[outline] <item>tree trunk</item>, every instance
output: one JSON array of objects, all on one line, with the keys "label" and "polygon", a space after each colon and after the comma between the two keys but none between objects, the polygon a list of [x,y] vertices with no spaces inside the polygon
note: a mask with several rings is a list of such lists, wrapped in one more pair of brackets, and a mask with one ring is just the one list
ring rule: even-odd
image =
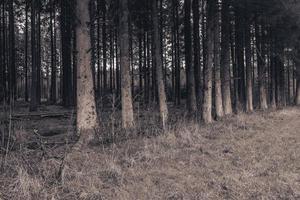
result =
[{"label": "tree trunk", "polygon": [[54,39],[55,24],[53,24],[53,18],[55,18],[55,1],[53,1],[51,2],[50,19],[50,25],[51,43],[51,81],[50,98],[50,102],[54,104],[56,103],[56,74],[57,76],[56,69],[56,62],[55,64],[56,51],[54,43],[56,42]]},{"label": "tree trunk", "polygon": [[230,12],[229,8],[230,8],[229,0],[223,0],[222,5],[222,25],[221,23],[222,29],[221,27],[222,32],[221,37],[222,35],[221,42],[221,70],[222,88],[223,106],[225,115],[229,115],[232,114],[232,109],[231,92],[231,88],[230,61],[230,33],[231,35],[230,26]]},{"label": "tree trunk", "polygon": [[120,45],[121,79],[121,85],[122,89],[121,89],[122,111],[122,127],[125,129],[131,128],[134,126],[133,105],[132,101],[130,72],[129,53],[129,40],[128,19],[129,13],[128,4],[128,0],[123,0],[121,1],[120,2],[120,8],[121,8],[119,21],[120,25],[119,33],[120,41]]},{"label": "tree trunk", "polygon": [[96,128],[98,128],[98,119],[96,109],[95,98],[95,94],[93,84],[92,74],[91,67],[91,43],[88,24],[90,23],[89,6],[90,0],[77,0],[76,10],[76,14],[78,21],[76,28],[76,39],[78,56],[77,75],[77,130],[80,135],[79,144],[82,145],[87,145],[93,138],[93,134]]},{"label": "tree trunk", "polygon": [[24,66],[25,64],[24,68],[25,74],[24,73],[25,79],[25,100],[27,103],[29,99],[28,88],[28,16],[29,4],[27,0],[26,0],[25,5],[26,3],[25,8],[25,48],[24,46],[25,50],[25,61]]},{"label": "tree trunk", "polygon": [[103,59],[103,87],[104,91],[107,91],[107,41],[106,24],[106,0],[102,0],[102,17],[103,21],[102,32],[102,37]]},{"label": "tree trunk", "polygon": [[212,74],[213,64],[214,44],[214,17],[215,11],[214,9],[216,1],[209,1],[207,5],[207,11],[208,9],[207,18],[207,33],[206,35],[207,43],[206,63],[203,71],[204,75],[204,79],[203,88],[204,92],[202,112],[202,116],[204,123],[211,123],[212,121]]},{"label": "tree trunk", "polygon": [[223,104],[222,99],[221,79],[220,67],[221,69],[220,62],[220,22],[221,14],[219,10],[218,1],[215,1],[215,5],[214,5],[216,13],[214,18],[214,22],[213,22],[215,27],[214,30],[214,67],[215,87],[215,99],[214,97],[215,103],[216,115],[217,119],[218,119],[224,116]]},{"label": "tree trunk", "polygon": [[41,94],[42,90],[41,85],[42,87],[41,74],[42,70],[41,61],[41,3],[42,3],[41,1],[37,1],[37,22],[36,26],[37,30],[37,36],[36,40],[37,56],[36,60],[37,70],[37,100],[38,104],[41,104],[41,98],[42,98]]},{"label": "tree trunk", "polygon": [[153,8],[153,18],[154,34],[154,38],[155,60],[154,60],[156,68],[156,79],[157,83],[158,91],[159,104],[161,121],[164,129],[165,129],[167,121],[168,121],[168,109],[166,101],[165,84],[164,85],[163,74],[162,64],[161,53],[162,55],[161,48],[161,41],[159,36],[158,17],[157,4],[157,0],[154,0],[153,3],[152,10]]},{"label": "tree trunk", "polygon": [[200,57],[200,29],[199,25],[200,23],[199,4],[199,0],[193,0],[192,4],[193,16],[193,29],[194,49],[194,72],[196,100],[197,100],[198,109],[200,109],[202,103],[202,99],[201,80],[201,76]]},{"label": "tree trunk", "polygon": [[181,80],[180,53],[179,31],[179,14],[178,5],[178,1],[177,0],[173,0],[172,3],[172,8],[173,6],[172,12],[173,18],[174,40],[174,44],[175,50],[174,54],[175,66],[175,105],[180,105],[181,99]]},{"label": "tree trunk", "polygon": [[5,41],[3,36],[4,36],[3,32],[4,28],[4,24],[2,20],[4,17],[2,15],[2,5],[5,2],[1,1],[0,6],[0,102],[1,104],[4,100],[5,90],[4,91],[5,85],[4,79],[5,73],[5,69],[4,56],[4,52],[5,46],[4,48],[3,42]]},{"label": "tree trunk", "polygon": [[8,70],[9,78],[9,98],[12,102],[17,96],[16,91],[17,93],[16,86],[16,74],[15,55],[15,27],[14,29],[15,24],[14,20],[14,11],[13,2],[15,1],[9,1],[8,5],[9,7],[9,66]]},{"label": "tree trunk", "polygon": [[191,0],[184,0],[184,30],[185,54],[186,74],[187,97],[187,107],[190,113],[195,113],[197,109],[196,99],[195,88],[195,83],[194,68],[192,65],[193,56],[192,51],[192,44],[191,15]]},{"label": "tree trunk", "polygon": [[[251,56],[251,35],[250,22],[248,19],[245,19],[246,24],[245,25],[245,43],[246,69],[246,110],[248,112],[252,112],[253,110],[253,82],[252,77],[253,73],[252,73]],[[249,16],[247,14],[246,18]]]},{"label": "tree trunk", "polygon": [[32,63],[31,86],[31,90],[30,107],[30,112],[37,111],[37,74],[36,55],[36,45],[35,24],[36,19],[35,6],[35,0],[32,0],[31,3],[31,57]]}]

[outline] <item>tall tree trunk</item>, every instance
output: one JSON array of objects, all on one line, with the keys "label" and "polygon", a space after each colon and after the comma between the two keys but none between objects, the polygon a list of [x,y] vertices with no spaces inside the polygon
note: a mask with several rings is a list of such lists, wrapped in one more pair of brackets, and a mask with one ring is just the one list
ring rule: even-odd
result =
[{"label": "tall tree trunk", "polygon": [[105,92],[107,89],[107,41],[106,24],[106,0],[102,0],[102,17],[103,21],[102,32],[102,39],[103,57],[103,88]]},{"label": "tall tree trunk", "polygon": [[153,18],[154,34],[154,38],[155,60],[154,60],[156,68],[156,79],[157,83],[158,91],[159,104],[161,121],[164,129],[165,129],[168,118],[168,109],[166,101],[165,84],[164,85],[163,75],[162,62],[161,53],[162,55],[161,48],[161,40],[159,36],[158,14],[157,7],[157,0],[154,0],[152,4],[154,5],[152,6],[153,12]]},{"label": "tall tree trunk", "polygon": [[193,16],[193,29],[194,49],[194,72],[196,100],[197,100],[198,109],[200,109],[202,103],[202,99],[201,80],[201,76],[200,57],[200,28],[199,24],[200,24],[199,4],[199,0],[193,0],[192,4]]},{"label": "tall tree trunk", "polygon": [[139,60],[139,91],[140,95],[142,95],[143,87],[143,46],[142,37],[143,35],[140,31],[138,34],[138,44]]},{"label": "tall tree trunk", "polygon": [[90,0],[76,0],[76,14],[78,21],[76,28],[76,39],[78,56],[77,75],[77,130],[80,135],[79,144],[82,145],[87,145],[93,138],[93,133],[98,126],[98,119],[96,110],[95,95],[92,76],[91,63],[91,43],[88,24],[90,23],[89,6]]},{"label": "tall tree trunk", "polygon": [[24,46],[25,50],[25,61],[24,66],[25,64],[24,68],[25,74],[24,73],[25,79],[25,100],[27,103],[29,99],[28,88],[28,15],[29,5],[28,0],[26,0],[25,3],[26,4],[25,7],[25,48]]},{"label": "tall tree trunk", "polygon": [[53,18],[55,18],[55,1],[52,1],[51,3],[50,20],[50,25],[51,43],[51,81],[50,98],[50,102],[54,104],[56,103],[56,74],[57,76],[56,69],[56,65],[55,61],[56,53],[55,44],[54,44],[56,41],[54,39],[55,24],[53,22]]},{"label": "tall tree trunk", "polygon": [[299,106],[300,104],[300,45],[299,47],[300,43],[300,41],[298,38],[297,44],[298,44],[296,48],[297,48],[296,51],[295,65],[296,65],[295,74],[296,78],[295,76],[297,82],[296,83],[296,87],[295,104]]},{"label": "tall tree trunk", "polygon": [[13,101],[14,100],[12,99],[17,97],[16,91],[17,93],[16,86],[16,74],[15,55],[15,27],[14,11],[13,2],[15,1],[9,1],[8,5],[9,7],[9,66],[8,70],[9,78],[9,90],[10,96],[9,94],[9,99]]},{"label": "tall tree trunk", "polygon": [[41,1],[37,1],[37,22],[36,26],[37,32],[36,40],[37,56],[36,60],[37,70],[37,100],[38,104],[41,104],[41,97],[42,99],[41,93],[42,87],[41,87],[43,83],[41,79],[42,66],[40,65],[42,64],[41,59],[41,22]]},{"label": "tall tree trunk", "polygon": [[184,27],[185,55],[186,71],[187,99],[187,107],[190,113],[195,113],[197,109],[196,99],[195,88],[195,83],[194,68],[192,65],[193,57],[192,50],[192,46],[191,17],[191,0],[184,0]]},{"label": "tall tree trunk", "polygon": [[224,115],[223,105],[222,98],[221,79],[221,74],[220,69],[221,71],[220,60],[220,27],[221,29],[220,25],[221,11],[220,13],[218,1],[215,1],[215,5],[214,5],[216,13],[214,19],[214,27],[215,25],[214,32],[214,71],[215,85],[214,90],[215,88],[215,99],[214,97],[215,103],[216,115],[217,119],[223,117]]},{"label": "tall tree trunk", "polygon": [[120,48],[121,70],[121,85],[122,89],[121,89],[122,111],[122,127],[125,129],[131,128],[135,125],[134,124],[133,105],[132,100],[130,77],[130,73],[129,52],[129,40],[128,19],[129,13],[128,4],[128,0],[124,0],[120,1],[120,7],[121,9],[119,19],[120,27],[119,31],[120,43]]},{"label": "tall tree trunk", "polygon": [[37,1],[33,0],[31,2],[31,52],[32,68],[31,73],[32,71],[31,78],[31,90],[30,107],[30,111],[37,111],[37,88],[37,73],[36,54],[36,37],[35,33],[36,27],[35,29],[36,23],[35,24],[36,18],[36,2]]},{"label": "tall tree trunk", "polygon": [[0,102],[1,104],[4,100],[4,95],[5,81],[4,83],[5,70],[4,55],[3,57],[5,46],[4,48],[4,44],[3,46],[4,39],[3,35],[4,36],[3,32],[4,28],[4,24],[2,20],[5,17],[3,16],[2,15],[2,5],[5,2],[1,1],[0,6]]},{"label": "tall tree trunk", "polygon": [[97,0],[97,88],[97,96],[100,97],[101,95],[101,59],[100,38],[100,31],[101,27],[100,22],[101,4],[101,1],[103,0]]},{"label": "tall tree trunk", "polygon": [[221,40],[221,70],[222,88],[223,106],[225,115],[229,115],[232,114],[232,109],[231,92],[231,88],[230,61],[230,36],[231,32],[230,27],[230,7],[229,0],[223,0],[222,3],[222,22],[221,27],[222,25],[221,31],[222,29]]},{"label": "tall tree trunk", "polygon": [[178,2],[177,0],[173,0],[172,3],[173,10],[172,8],[173,21],[174,25],[173,24],[174,34],[174,42],[175,50],[174,54],[175,66],[175,105],[180,105],[181,101],[181,76],[180,57],[180,51],[179,32],[179,15]]},{"label": "tall tree trunk", "polygon": [[277,107],[276,102],[276,65],[275,67],[276,61],[275,54],[274,50],[275,50],[274,40],[273,36],[269,36],[271,37],[270,42],[271,47],[270,51],[271,63],[270,69],[271,73],[270,75],[271,79],[271,93],[270,91],[271,96],[270,105],[271,103],[271,108],[273,108],[273,109]]},{"label": "tall tree trunk", "polygon": [[253,82],[252,77],[253,73],[252,72],[251,55],[251,35],[250,22],[248,18],[249,17],[247,14],[245,21],[246,22],[245,27],[245,43],[246,69],[246,110],[248,112],[252,112],[253,110]]},{"label": "tall tree trunk", "polygon": [[216,1],[208,1],[207,4],[207,11],[208,9],[207,18],[207,33],[206,35],[207,43],[206,63],[203,71],[204,75],[204,79],[203,88],[204,92],[202,112],[202,117],[204,122],[207,123],[211,123],[212,121],[212,76],[213,62],[214,42],[214,17],[215,11],[214,9]]}]

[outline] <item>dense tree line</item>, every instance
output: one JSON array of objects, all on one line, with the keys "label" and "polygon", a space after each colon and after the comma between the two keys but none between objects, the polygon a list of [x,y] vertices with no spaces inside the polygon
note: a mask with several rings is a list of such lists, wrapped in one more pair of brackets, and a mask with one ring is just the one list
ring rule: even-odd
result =
[{"label": "dense tree line", "polygon": [[236,112],[251,112],[255,109],[262,109],[282,107],[288,105],[300,105],[300,60],[299,3],[292,1],[267,0],[134,0],[21,0],[0,0],[0,102],[11,103],[15,101],[23,101],[30,102],[30,111],[36,111],[41,103],[61,104],[66,107],[77,107],[77,123],[80,130],[93,129],[97,127],[97,113],[96,106],[100,103],[105,104],[107,97],[113,95],[121,104],[123,128],[134,128],[134,104],[138,103],[144,106],[157,105],[160,113],[161,125],[165,128],[169,114],[168,109],[172,105],[177,106],[184,105],[189,114],[199,116],[206,123]]}]

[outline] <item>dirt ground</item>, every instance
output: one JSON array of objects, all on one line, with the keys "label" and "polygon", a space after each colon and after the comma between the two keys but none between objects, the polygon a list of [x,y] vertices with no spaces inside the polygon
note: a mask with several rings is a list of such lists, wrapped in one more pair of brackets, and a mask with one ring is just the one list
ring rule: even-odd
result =
[{"label": "dirt ground", "polygon": [[[4,169],[0,175],[0,199],[62,199],[67,200],[72,199],[151,200],[165,199],[169,200],[236,199],[285,199],[289,200],[300,199],[300,108],[288,108],[283,110],[242,114],[224,119],[207,126],[187,120],[183,117],[170,127],[166,133],[153,137],[141,136],[123,141],[105,145],[100,142],[88,149],[67,154],[72,142],[68,141],[69,135],[65,133],[72,129],[70,116],[50,117],[45,117],[16,122],[15,131],[18,143],[13,151],[1,159],[5,164]],[[33,132],[32,123],[39,129],[48,130],[45,126],[45,120],[54,131],[61,127],[66,127],[62,134],[51,134],[50,130],[46,134],[37,136]],[[156,129],[153,125],[142,129]],[[44,124],[42,128],[39,124]]]}]

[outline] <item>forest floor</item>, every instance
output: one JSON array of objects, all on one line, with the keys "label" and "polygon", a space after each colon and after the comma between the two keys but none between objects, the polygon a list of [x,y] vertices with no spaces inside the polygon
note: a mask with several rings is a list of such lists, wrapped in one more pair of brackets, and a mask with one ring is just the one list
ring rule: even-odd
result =
[{"label": "forest floor", "polygon": [[[55,108],[45,107],[44,114],[25,116],[20,113],[13,116],[15,146],[8,155],[1,156],[4,167],[0,174],[0,199],[38,199],[54,199],[72,200],[77,199],[146,200],[165,199],[169,200],[224,199],[300,199],[300,109],[293,107],[275,111],[259,112],[248,114],[239,114],[205,126],[181,116],[165,133],[150,137],[143,135],[129,139],[107,144],[99,142],[88,149],[73,153],[68,162],[61,162],[72,145],[72,136],[73,125],[72,113],[57,108],[56,113],[50,115],[47,111]],[[142,127],[140,131],[151,129],[154,133],[158,129],[154,126]],[[115,133],[112,127],[108,132]]]}]

